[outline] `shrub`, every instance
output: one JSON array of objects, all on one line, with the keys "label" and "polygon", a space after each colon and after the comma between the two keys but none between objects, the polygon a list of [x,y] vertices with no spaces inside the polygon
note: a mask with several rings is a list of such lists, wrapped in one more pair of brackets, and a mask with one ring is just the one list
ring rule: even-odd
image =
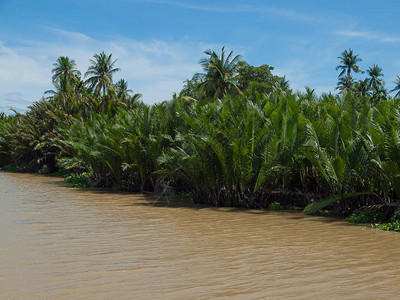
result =
[{"label": "shrub", "polygon": [[279,202],[275,201],[273,202],[268,206],[268,210],[273,211],[282,210],[283,208],[281,204]]},{"label": "shrub", "polygon": [[65,178],[68,187],[85,187],[89,185],[90,184],[90,180],[92,176],[92,174],[88,172],[85,172],[80,174],[76,173],[72,173]]},{"label": "shrub", "polygon": [[352,223],[377,223],[382,221],[384,217],[382,213],[381,212],[369,209],[367,209],[357,213],[353,213],[352,215],[348,217],[348,221]]}]

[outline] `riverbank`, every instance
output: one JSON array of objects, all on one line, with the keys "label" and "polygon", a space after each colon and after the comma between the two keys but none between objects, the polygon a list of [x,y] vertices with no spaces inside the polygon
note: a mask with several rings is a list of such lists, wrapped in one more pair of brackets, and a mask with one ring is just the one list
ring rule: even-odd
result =
[{"label": "riverbank", "polygon": [[[400,231],[400,212],[399,205],[396,203],[376,205],[363,207],[358,209],[348,217],[346,219],[349,223],[370,225],[373,228],[378,228],[384,230]],[[270,211],[281,211],[285,210],[294,211],[302,211],[310,205],[310,200],[314,195],[305,195],[300,193],[280,192],[272,192],[269,196],[273,199],[265,202],[270,204],[268,206],[264,207],[260,205],[257,208]],[[92,174],[86,173],[78,174],[74,173],[64,176],[65,181],[69,187],[77,187],[84,188],[90,186],[91,182],[90,179]],[[193,203],[193,199],[190,199],[190,194],[184,193],[177,194],[173,193],[173,190],[164,191],[164,196],[173,198],[178,198],[182,201]],[[339,216],[333,211],[325,210],[320,209],[315,215],[339,218],[343,219],[343,216]]]},{"label": "riverbank", "polygon": [[[60,110],[50,101],[40,102],[25,115],[11,116],[1,120],[0,143],[2,164],[43,173],[51,173],[56,170],[81,174],[90,172],[91,184],[118,190],[158,192],[172,190],[176,193],[189,193],[195,202],[218,206],[253,207],[268,208],[274,201],[289,207],[311,205],[306,213],[315,213],[329,205],[336,206],[332,210],[345,217],[349,216],[360,208],[398,202],[396,155],[398,147],[395,139],[399,121],[394,117],[399,103],[394,99],[379,103],[366,102],[364,98],[348,96],[344,97],[330,95],[310,100],[307,96],[280,93],[262,94],[245,93],[236,97],[226,96],[223,101],[199,102],[182,96],[158,105],[148,106],[142,103],[133,103],[131,109],[127,110],[120,107],[108,113],[94,112],[84,116],[70,116],[66,118],[55,118]],[[30,124],[40,124],[37,134],[31,136]],[[28,142],[25,134],[34,139],[46,137],[45,141],[36,140]],[[33,121],[38,115],[42,121]]]},{"label": "riverbank", "polygon": [[[400,213],[399,206],[395,203],[390,204],[368,206],[359,209],[347,217],[339,215],[332,210],[326,209],[320,210],[314,215],[331,218],[335,218],[339,220],[345,220],[351,224],[358,224],[384,230],[400,231],[400,221],[395,218],[400,218]],[[270,195],[276,201],[269,201],[270,204],[266,207],[257,206],[256,209],[263,211],[276,211],[299,212],[303,211],[306,206],[310,203],[310,195],[304,196],[300,193],[283,193],[275,192]],[[91,186],[91,173],[70,173],[63,171],[51,174],[40,174],[40,176],[50,177],[62,179],[66,186],[72,188],[79,188],[85,190]],[[176,193],[171,189],[156,193],[152,192],[147,194],[157,197],[157,202],[162,205],[160,199],[168,199],[168,205],[178,206],[190,206],[195,204],[189,193],[182,192]],[[21,173],[20,171],[11,168],[2,171]],[[198,205],[203,205],[206,207],[214,207],[209,205],[198,203]],[[109,188],[105,188],[104,191],[113,191]],[[290,199],[294,195],[298,200]],[[242,207],[235,208],[248,209]]]}]

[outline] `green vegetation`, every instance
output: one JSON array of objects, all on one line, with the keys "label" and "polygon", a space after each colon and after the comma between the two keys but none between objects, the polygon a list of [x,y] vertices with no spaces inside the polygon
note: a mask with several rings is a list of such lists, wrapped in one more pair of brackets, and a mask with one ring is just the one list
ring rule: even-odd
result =
[{"label": "green vegetation", "polygon": [[381,212],[369,209],[366,209],[358,213],[353,213],[352,215],[348,217],[348,221],[354,223],[376,223],[381,222],[384,218],[383,214]]},{"label": "green vegetation", "polygon": [[92,176],[92,174],[87,172],[85,172],[80,174],[78,173],[72,173],[65,177],[65,181],[67,182],[67,186],[70,187],[86,187],[90,185],[90,180]]},{"label": "green vegetation", "polygon": [[387,222],[389,223],[374,224],[373,227],[376,228],[384,230],[400,231],[400,220],[395,220],[397,221]]},{"label": "green vegetation", "polygon": [[[26,113],[8,116],[0,114],[0,167],[7,166],[44,173],[60,171],[81,175],[70,175],[66,181],[75,186],[102,186],[120,190],[163,192],[186,195],[195,202],[211,205],[277,209],[283,207],[305,207],[305,213],[312,214],[327,210],[341,216],[349,216],[355,211],[371,205],[396,204],[400,196],[400,114],[399,83],[391,92],[397,92],[393,98],[385,89],[382,71],[376,64],[368,68],[366,78],[356,81],[351,73],[362,73],[357,64],[361,59],[350,49],[340,55],[338,95],[328,94],[317,96],[312,88],[293,93],[286,78],[272,75],[273,67],[267,65],[251,66],[223,48],[220,53],[210,50],[205,51],[206,57],[200,60],[204,73],[194,75],[192,79],[186,80],[183,89],[169,101],[149,106],[141,102],[139,93],[134,94],[123,79],[114,85],[113,76],[119,69],[110,54],[95,54],[83,81],[74,60],[61,56],[52,67],[54,90],[46,92],[47,97],[33,104]],[[374,219],[370,212],[349,217],[353,222]]]},{"label": "green vegetation", "polygon": [[268,210],[271,211],[275,211],[282,210],[283,208],[283,207],[279,202],[275,201],[273,202],[268,206]]}]

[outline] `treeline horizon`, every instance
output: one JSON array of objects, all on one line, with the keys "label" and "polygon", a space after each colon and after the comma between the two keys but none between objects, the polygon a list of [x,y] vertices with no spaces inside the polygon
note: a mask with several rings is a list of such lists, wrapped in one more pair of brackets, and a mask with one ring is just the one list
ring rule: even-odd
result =
[{"label": "treeline horizon", "polygon": [[196,202],[213,205],[267,208],[274,201],[285,207],[306,207],[306,213],[314,213],[328,206],[337,214],[346,216],[358,209],[378,205],[392,208],[390,216],[399,204],[400,190],[400,79],[398,75],[394,90],[386,91],[381,68],[374,64],[366,70],[367,78],[357,80],[353,75],[363,73],[357,65],[361,60],[350,48],[339,56],[337,94],[327,93],[317,96],[314,90],[306,87],[304,92],[293,92],[287,79],[273,74],[273,67],[268,65],[252,66],[223,47],[219,53],[213,50],[205,50],[205,56],[199,62],[204,71],[186,80],[181,91],[169,100],[149,106],[140,101],[141,93],[133,94],[124,78],[114,84],[113,75],[120,70],[110,54],[95,54],[83,78],[73,59],[59,57],[52,69],[54,90],[45,91],[46,97],[30,106],[27,112],[8,116],[0,114],[0,167],[44,173],[60,171],[79,174],[89,174],[89,185],[113,188],[117,190],[186,193]]},{"label": "treeline horizon", "polygon": [[[106,92],[122,93],[127,96],[134,91],[127,87],[128,82],[122,78],[116,83],[112,82],[113,75],[122,69],[113,67],[118,59],[112,61],[112,54],[108,55],[104,51],[99,54],[94,54],[93,59],[89,60],[91,64],[82,79],[82,73],[77,69],[75,61],[67,56],[60,56],[53,65],[52,74],[52,83],[56,90],[46,90],[42,99],[47,99],[61,90],[66,90],[70,84],[68,76],[73,79],[74,85],[78,85],[81,91],[91,92],[97,95],[101,93],[105,95]],[[386,90],[385,85],[384,74],[378,64],[372,64],[364,71],[359,68],[358,63],[362,61],[358,54],[354,54],[353,49],[349,49],[342,52],[341,56],[338,57],[340,64],[335,68],[340,71],[335,89],[340,94],[344,92],[349,92],[364,96],[374,96],[378,101],[380,97],[384,98],[389,96],[389,93],[394,93],[395,98],[400,96],[400,76],[396,75],[395,86],[392,90]],[[193,95],[191,89],[203,79],[200,73],[194,75],[191,79],[186,79],[179,95]],[[259,71],[264,72],[263,68],[268,72],[274,70],[274,67],[265,64],[258,67],[250,66],[246,61],[240,60],[241,56],[237,55],[238,60],[236,61],[241,67],[248,66],[253,69],[253,77]],[[275,80],[281,78],[281,84],[286,85],[287,89],[290,90],[290,85],[285,75],[284,77],[275,76]],[[230,81],[238,83],[239,78],[243,77],[243,72],[240,72],[239,76],[231,76]],[[353,76],[352,72],[356,74],[368,74],[364,79],[358,79]],[[136,99],[141,99],[143,95],[140,92],[131,96]],[[266,79],[266,77],[261,77],[256,80],[259,83]],[[316,91],[305,84],[305,91],[311,90]],[[8,109],[14,113],[18,112],[16,109],[10,108]],[[258,90],[264,92],[271,91],[270,89]],[[332,92],[321,91],[321,95]],[[250,80],[255,78],[247,78],[240,81]],[[246,90],[247,86],[242,85],[241,88]],[[210,53],[214,50],[205,50]],[[5,110],[0,114],[5,115]],[[299,90],[295,93],[302,93]],[[224,52],[225,46],[221,50]],[[200,64],[205,63],[200,60]],[[105,79],[100,77],[105,75]]]}]

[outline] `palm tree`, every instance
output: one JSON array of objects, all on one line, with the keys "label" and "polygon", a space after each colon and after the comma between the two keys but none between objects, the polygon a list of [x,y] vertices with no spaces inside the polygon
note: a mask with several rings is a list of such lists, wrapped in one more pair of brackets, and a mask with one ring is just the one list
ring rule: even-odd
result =
[{"label": "palm tree", "polygon": [[52,71],[53,75],[52,78],[53,82],[60,82],[62,77],[65,77],[66,80],[71,81],[78,81],[81,74],[78,69],[77,71],[75,60],[71,59],[67,58],[69,57],[60,56],[57,60],[53,65],[53,67]]},{"label": "palm tree", "polygon": [[396,79],[397,80],[392,83],[395,83],[395,87],[391,90],[390,91],[390,92],[394,92],[397,91],[397,92],[394,97],[395,98],[399,98],[400,96],[400,77],[398,74]]},{"label": "palm tree", "polygon": [[206,50],[204,53],[210,57],[201,58],[200,63],[206,73],[196,74],[200,78],[204,80],[199,86],[200,90],[206,97],[210,97],[215,100],[221,98],[230,92],[240,94],[241,92],[237,85],[237,77],[239,66],[240,55],[233,56],[233,50],[227,56],[225,53],[225,47],[222,48],[220,57],[214,50]]},{"label": "palm tree", "polygon": [[85,82],[89,87],[91,89],[98,95],[103,90],[103,97],[107,91],[113,91],[114,89],[112,81],[112,77],[115,72],[120,71],[120,68],[115,68],[114,66],[117,60],[111,61],[112,54],[106,55],[103,51],[99,54],[95,54],[93,59],[90,60],[91,64],[85,74],[85,77],[89,77]]},{"label": "palm tree", "polygon": [[363,97],[369,96],[371,95],[370,91],[369,80],[367,79],[363,79],[365,80],[360,80],[357,82],[356,83],[355,87],[357,94]]},{"label": "palm tree", "polygon": [[117,82],[116,87],[117,97],[125,106],[128,109],[132,108],[133,103],[137,102],[142,96],[142,94],[140,93],[136,93],[132,96],[128,93],[133,93],[133,89],[128,89],[128,84],[126,80],[122,79],[121,79]]},{"label": "palm tree", "polygon": [[337,87],[335,88],[337,89],[341,92],[339,93],[345,92],[349,92],[352,90],[354,82],[353,78],[351,76],[349,77],[345,76],[347,77],[340,77],[338,81]]},{"label": "palm tree", "polygon": [[355,55],[353,54],[353,50],[349,48],[348,52],[346,49],[338,58],[340,59],[340,65],[336,67],[336,70],[341,70],[341,71],[338,77],[342,77],[346,72],[347,80],[349,82],[350,82],[351,76],[351,71],[355,71],[353,72],[358,73],[360,72],[363,73],[363,71],[358,67],[357,63],[363,60],[357,56],[359,54]]},{"label": "palm tree", "polygon": [[195,117],[190,113],[183,111],[179,114],[186,130],[175,137],[180,140],[180,146],[167,149],[159,158],[160,167],[159,174],[167,178],[171,176],[180,180],[186,184],[193,198],[197,202],[215,205],[229,205],[254,207],[256,202],[260,200],[265,190],[264,186],[271,176],[269,170],[270,164],[275,160],[269,159],[268,142],[273,135],[261,110],[256,109],[253,103],[247,99],[246,95],[235,97],[229,95],[224,98],[224,102],[216,102],[206,106],[197,112]]},{"label": "palm tree", "polygon": [[134,91],[132,89],[128,89],[128,84],[126,80],[122,79],[121,79],[116,83],[116,87],[117,93],[118,98],[125,99],[129,97],[129,93]]},{"label": "palm tree", "polygon": [[379,77],[383,77],[382,69],[377,65],[375,64],[373,64],[373,66],[368,68],[367,72],[370,77],[369,80],[369,87],[376,91],[382,88],[383,88],[385,81],[381,78]]},{"label": "palm tree", "polygon": [[285,76],[279,78],[277,78],[275,82],[273,87],[274,91],[287,92],[291,92],[290,88],[290,84],[288,80],[287,80]]}]

